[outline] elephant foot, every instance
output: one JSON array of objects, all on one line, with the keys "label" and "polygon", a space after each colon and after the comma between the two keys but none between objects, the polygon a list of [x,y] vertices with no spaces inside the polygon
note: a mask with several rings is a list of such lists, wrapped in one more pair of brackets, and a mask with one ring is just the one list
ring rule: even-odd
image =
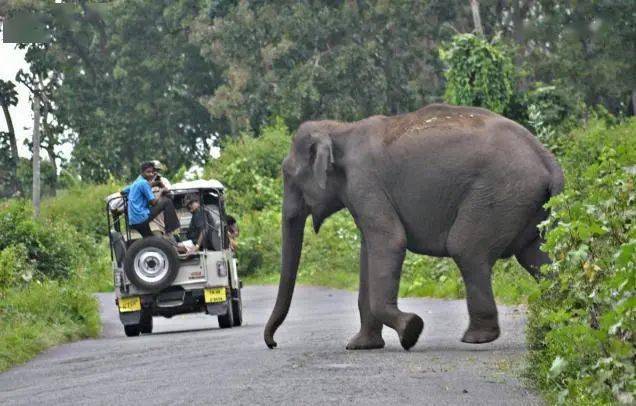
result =
[{"label": "elephant foot", "polygon": [[424,323],[422,319],[418,316],[414,314],[408,314],[406,317],[406,322],[404,328],[398,331],[398,333],[402,347],[406,350],[408,350],[415,345],[424,327]]},{"label": "elephant foot", "polygon": [[385,343],[382,337],[381,333],[376,334],[359,332],[353,337],[349,341],[346,347],[347,350],[357,350],[380,349],[385,347]]},{"label": "elephant foot", "polygon": [[461,341],[465,343],[475,344],[479,344],[491,342],[497,339],[500,334],[500,330],[498,326],[493,327],[485,328],[469,328],[465,333]]}]

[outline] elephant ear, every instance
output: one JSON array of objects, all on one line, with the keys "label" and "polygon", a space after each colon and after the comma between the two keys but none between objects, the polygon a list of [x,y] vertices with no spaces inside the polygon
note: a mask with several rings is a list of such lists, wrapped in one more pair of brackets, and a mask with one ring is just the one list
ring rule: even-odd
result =
[{"label": "elephant ear", "polygon": [[323,190],[326,189],[327,175],[334,162],[331,137],[324,135],[322,136],[315,136],[317,142],[314,144],[315,150],[315,156],[313,164],[313,170],[314,176],[318,184]]}]

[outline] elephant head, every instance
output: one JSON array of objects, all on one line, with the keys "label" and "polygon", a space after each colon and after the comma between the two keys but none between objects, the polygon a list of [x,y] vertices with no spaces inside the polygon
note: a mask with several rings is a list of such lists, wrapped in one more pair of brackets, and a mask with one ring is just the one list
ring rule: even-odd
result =
[{"label": "elephant head", "polygon": [[315,232],[318,232],[323,221],[330,215],[344,207],[339,195],[339,189],[342,179],[335,159],[337,155],[330,132],[337,123],[327,122],[308,122],[301,125],[295,136],[289,153],[283,162],[284,193],[282,215],[281,273],[278,293],[275,306],[265,328],[264,336],[267,347],[272,348],[276,346],[273,336],[276,330],[283,322],[289,309],[294,288],[301,254],[305,222],[307,217],[311,214]]}]

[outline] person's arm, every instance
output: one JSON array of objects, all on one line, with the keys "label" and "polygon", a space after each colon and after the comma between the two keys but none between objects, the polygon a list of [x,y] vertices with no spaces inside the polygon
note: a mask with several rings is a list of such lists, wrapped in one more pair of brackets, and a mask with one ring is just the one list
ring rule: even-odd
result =
[{"label": "person's arm", "polygon": [[152,191],[152,189],[149,183],[148,182],[144,182],[142,187],[142,191],[150,206],[154,206],[157,202],[158,200],[154,195]]},{"label": "person's arm", "polygon": [[199,237],[195,245],[195,250],[198,251],[201,247],[203,243],[204,239],[204,231],[202,231],[199,235]]}]

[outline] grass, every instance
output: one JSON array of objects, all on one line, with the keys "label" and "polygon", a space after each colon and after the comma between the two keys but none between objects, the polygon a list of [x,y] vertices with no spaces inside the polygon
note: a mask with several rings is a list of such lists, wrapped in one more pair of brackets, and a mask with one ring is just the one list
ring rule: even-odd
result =
[{"label": "grass", "polygon": [[[455,265],[449,259],[437,259],[409,256],[405,264],[399,293],[400,297],[430,297],[446,299],[460,299],[465,297],[464,285],[459,272]],[[494,267],[493,275],[493,289],[498,302],[504,304],[512,304],[527,303],[528,297],[538,290],[537,284],[531,276],[513,260],[501,261]],[[358,290],[359,274],[356,268],[349,270],[333,269],[319,271],[303,269],[302,263],[297,280],[300,285],[322,286],[353,291]],[[279,273],[256,273],[242,278],[245,284],[277,284],[279,279]],[[421,263],[413,264],[413,258],[416,262],[421,259]],[[423,268],[423,262],[429,268]]]},{"label": "grass", "polygon": [[[332,270],[334,271],[315,273],[300,273],[296,281],[301,285],[318,286],[322,286],[339,289],[350,290],[357,290],[358,286],[358,274],[339,270]],[[242,277],[243,283],[250,285],[254,285],[277,284],[279,280],[279,274],[273,273],[258,273],[246,277]]]},{"label": "grass", "polygon": [[[93,293],[113,290],[111,266],[106,229],[103,198],[117,187],[113,184],[102,185],[79,185],[60,192],[57,197],[45,199],[42,203],[42,222],[35,225],[30,217],[10,220],[21,223],[16,226],[25,233],[40,230],[33,238],[25,240],[36,248],[51,251],[51,245],[43,245],[43,238],[52,235],[49,240],[58,241],[63,238],[64,244],[52,245],[59,248],[51,259],[51,264],[60,264],[63,259],[70,258],[61,275],[55,279],[46,274],[27,281],[22,276],[8,275],[7,283],[0,287],[0,372],[27,361],[43,350],[59,344],[79,339],[99,336],[101,328],[98,305]],[[23,267],[16,267],[15,260],[4,263],[5,273],[37,266],[36,259],[25,260]],[[51,234],[58,226],[61,231]],[[2,216],[12,216],[7,211]],[[9,241],[10,246],[15,245],[15,241]]]},{"label": "grass", "polygon": [[21,289],[7,290],[0,301],[0,372],[17,364],[27,361],[43,350],[58,344],[84,338],[95,337],[99,334],[101,327],[98,310],[98,304],[90,292],[78,285],[78,281],[68,281],[63,283],[51,281],[40,283],[33,283]]}]

